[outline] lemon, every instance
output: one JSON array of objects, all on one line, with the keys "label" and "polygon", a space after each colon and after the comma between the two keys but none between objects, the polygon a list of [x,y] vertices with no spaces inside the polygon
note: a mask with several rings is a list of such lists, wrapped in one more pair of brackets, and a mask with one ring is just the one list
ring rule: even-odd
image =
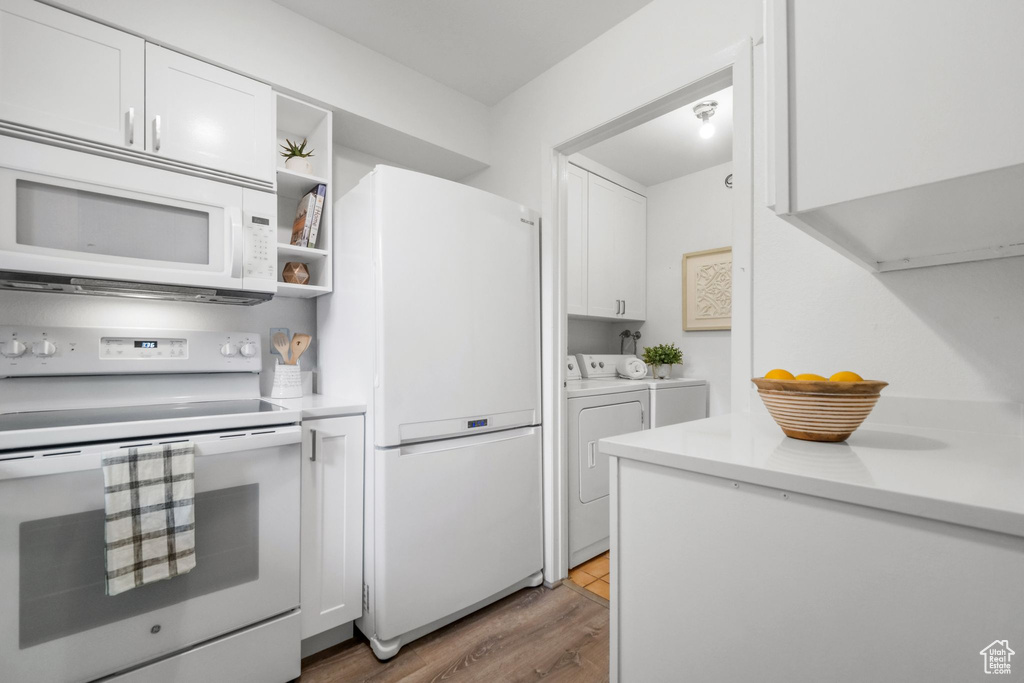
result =
[{"label": "lemon", "polygon": [[810,381],[827,381],[825,377],[816,374],[808,373],[804,373],[797,375],[795,379],[799,380]]},{"label": "lemon", "polygon": [[847,371],[843,371],[833,374],[829,379],[829,381],[836,382],[856,382],[863,381],[863,378],[859,375],[853,372]]},{"label": "lemon", "polygon": [[794,375],[788,371],[783,369],[773,369],[766,373],[764,377],[765,379],[780,380],[794,380]]}]

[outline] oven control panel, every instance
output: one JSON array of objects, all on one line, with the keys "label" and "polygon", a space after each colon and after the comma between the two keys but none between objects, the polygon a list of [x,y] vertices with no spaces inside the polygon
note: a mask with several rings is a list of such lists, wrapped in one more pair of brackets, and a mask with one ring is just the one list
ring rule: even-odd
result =
[{"label": "oven control panel", "polygon": [[0,377],[63,375],[232,372],[260,372],[262,365],[261,342],[259,334],[248,332],[190,331],[182,330],[60,327],[0,326]]}]

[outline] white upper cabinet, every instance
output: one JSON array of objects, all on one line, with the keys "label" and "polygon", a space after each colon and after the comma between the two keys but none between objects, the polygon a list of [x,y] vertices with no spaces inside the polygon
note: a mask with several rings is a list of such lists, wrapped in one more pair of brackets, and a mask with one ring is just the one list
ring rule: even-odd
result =
[{"label": "white upper cabinet", "polygon": [[144,78],[145,43],[142,39],[30,0],[0,0],[0,121],[122,148],[143,150]]},{"label": "white upper cabinet", "polygon": [[274,182],[274,161],[273,94],[270,86],[152,44],[146,44],[146,133],[147,149],[158,156],[242,176]]},{"label": "white upper cabinet", "polygon": [[301,547],[301,591],[302,637],[306,638],[354,620],[362,615],[363,472],[364,452],[364,419],[361,415],[303,421],[303,433]]},{"label": "white upper cabinet", "polygon": [[587,315],[588,293],[587,279],[588,275],[587,253],[588,173],[575,165],[567,164],[567,188],[568,196],[567,219],[567,310],[569,315]]},{"label": "white upper cabinet", "polygon": [[[592,173],[588,173],[585,230],[586,260],[583,264],[586,282],[586,316],[595,318],[645,320],[646,311],[646,198]],[[575,281],[579,275],[573,271],[573,264],[571,260],[568,269],[570,281]],[[570,200],[569,211],[570,231],[574,220],[574,204]]]},{"label": "white upper cabinet", "polygon": [[1024,1],[1004,0],[985,2],[908,0],[768,0],[766,22],[767,111],[769,140],[768,203],[779,214],[838,251],[873,270],[884,271],[1024,254],[1024,86],[1024,44],[1019,35],[1024,22]]}]

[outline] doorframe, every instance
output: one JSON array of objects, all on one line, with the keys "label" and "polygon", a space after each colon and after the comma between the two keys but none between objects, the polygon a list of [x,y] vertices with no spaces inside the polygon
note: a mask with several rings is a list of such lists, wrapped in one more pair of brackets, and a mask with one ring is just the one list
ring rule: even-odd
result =
[{"label": "doorframe", "polygon": [[749,379],[752,368],[752,306],[753,164],[753,40],[749,37],[679,73],[674,87],[654,99],[554,145],[542,145],[542,291],[543,425],[544,582],[550,587],[568,576],[568,508],[567,407],[564,360],[567,346],[567,165],[569,156],[732,84],[733,88],[733,180],[735,193],[733,223],[733,298],[731,346],[731,412],[748,412],[750,404]]}]

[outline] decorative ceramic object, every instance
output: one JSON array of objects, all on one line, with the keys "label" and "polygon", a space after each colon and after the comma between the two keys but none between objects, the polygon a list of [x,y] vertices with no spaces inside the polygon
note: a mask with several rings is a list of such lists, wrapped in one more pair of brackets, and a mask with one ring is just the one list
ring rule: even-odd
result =
[{"label": "decorative ceramic object", "polygon": [[303,396],[301,373],[300,365],[294,364],[279,364],[275,366],[274,379],[271,395],[272,398],[299,398]]},{"label": "decorative ceramic object", "polygon": [[659,364],[653,367],[654,374],[657,379],[666,379],[671,375],[672,364]]},{"label": "decorative ceramic object", "polygon": [[308,175],[312,175],[312,165],[307,159],[298,157],[292,157],[285,160],[285,167],[289,170]]},{"label": "decorative ceramic object", "polygon": [[811,441],[830,442],[845,441],[862,424],[877,402],[881,391],[888,383],[881,381],[838,382],[807,380],[772,380],[761,378],[752,378],[761,398],[772,417],[786,435],[792,438]]},{"label": "decorative ceramic object", "polygon": [[285,165],[286,169],[308,175],[312,175],[312,167],[307,158],[315,155],[312,149],[306,151],[307,140],[303,139],[301,143],[296,143],[286,138],[285,143],[279,146],[284,150],[280,153],[285,159]]},{"label": "decorative ceramic object", "polygon": [[299,262],[287,262],[284,267],[282,274],[284,281],[288,283],[305,285],[310,283],[310,275],[308,269],[305,263]]}]

